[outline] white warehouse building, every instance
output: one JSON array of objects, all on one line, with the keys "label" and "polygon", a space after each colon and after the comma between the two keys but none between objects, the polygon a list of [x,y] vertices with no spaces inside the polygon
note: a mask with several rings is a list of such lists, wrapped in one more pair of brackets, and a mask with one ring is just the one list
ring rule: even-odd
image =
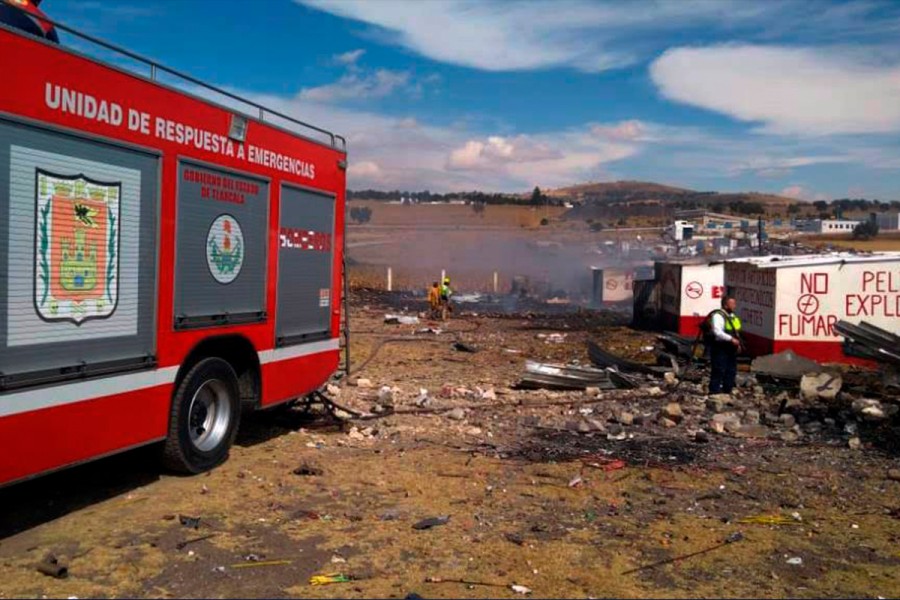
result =
[{"label": "white warehouse building", "polygon": [[802,227],[803,231],[808,233],[827,234],[840,234],[844,233],[848,234],[852,232],[860,222],[855,220],[819,219],[815,219],[806,222]]}]

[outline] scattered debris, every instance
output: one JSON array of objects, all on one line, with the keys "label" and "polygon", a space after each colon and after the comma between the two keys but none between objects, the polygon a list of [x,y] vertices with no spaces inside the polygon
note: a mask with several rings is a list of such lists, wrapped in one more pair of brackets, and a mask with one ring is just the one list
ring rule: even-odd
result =
[{"label": "scattered debris", "polygon": [[304,476],[321,476],[324,474],[324,470],[318,466],[312,465],[308,463],[304,463],[292,471],[293,475]]},{"label": "scattered debris", "polygon": [[200,517],[194,517],[183,515],[178,515],[179,522],[183,526],[195,529],[198,529],[200,525],[201,519]]},{"label": "scattered debris", "polygon": [[786,560],[786,563],[790,565],[799,566],[803,564],[803,559],[800,557],[791,557]]},{"label": "scattered debris", "polygon": [[834,327],[835,332],[845,337],[844,352],[849,355],[872,360],[885,364],[900,366],[900,336],[866,322],[855,325],[841,319]]},{"label": "scattered debris", "polygon": [[415,325],[419,324],[419,318],[415,316],[391,315],[385,315],[384,320],[385,325],[386,324]]},{"label": "scattered debris", "polygon": [[526,361],[525,373],[517,386],[522,389],[582,390],[588,387],[610,390],[619,387],[613,382],[609,371],[587,367],[557,365]]},{"label": "scattered debris", "polygon": [[356,380],[356,386],[364,389],[373,387],[372,381],[368,379],[364,378],[360,378]]},{"label": "scattered debris", "polygon": [[340,573],[333,573],[331,574],[321,574],[312,576],[309,581],[310,585],[318,586],[321,585],[326,585],[338,583],[347,583],[354,580],[351,576]]},{"label": "scattered debris", "polygon": [[281,560],[257,561],[253,561],[242,563],[238,563],[230,565],[230,568],[237,569],[243,569],[263,567],[284,566],[292,564],[292,560],[283,559]]},{"label": "scattered debris", "polygon": [[452,346],[453,349],[459,352],[470,353],[477,353],[478,350],[472,345],[457,341]]},{"label": "scattered debris", "polygon": [[448,579],[437,577],[429,577],[425,579],[425,583],[436,584],[451,583],[464,585],[473,587],[476,586],[504,588],[509,587],[505,584],[459,579]]},{"label": "scattered debris", "polygon": [[897,414],[900,408],[897,404],[883,404],[879,401],[874,399],[860,399],[853,401],[851,406],[852,410],[866,421],[875,422],[884,420]]},{"label": "scattered debris", "polygon": [[[782,515],[756,515],[742,518],[738,520],[738,523],[743,524],[756,524],[772,526],[781,525],[787,526],[798,525],[798,520],[792,515],[789,517]],[[799,513],[796,513],[799,517]]]},{"label": "scattered debris", "polygon": [[426,530],[445,525],[450,522],[450,516],[441,516],[437,517],[433,517],[427,518],[416,523],[411,527],[415,530]]},{"label": "scattered debris", "polygon": [[451,410],[446,413],[446,417],[452,420],[461,421],[466,418],[466,410],[462,408],[458,407]]},{"label": "scattered debris", "polygon": [[805,375],[811,373],[818,373],[822,371],[821,365],[817,362],[797,355],[792,350],[788,349],[779,353],[761,356],[754,359],[751,363],[751,371],[759,376],[767,377],[776,380],[798,381]]},{"label": "scattered debris", "polygon": [[614,355],[604,350],[596,342],[588,341],[588,351],[591,362],[596,366],[602,368],[614,368],[621,372],[640,373],[660,377],[664,377],[665,373],[671,370],[671,368],[647,365],[628,360]]},{"label": "scattered debris", "polygon": [[525,595],[533,593],[531,589],[525,586],[514,584],[510,586],[511,590],[516,593]]},{"label": "scattered debris", "polygon": [[684,413],[680,404],[676,402],[671,402],[664,407],[661,413],[663,417],[670,420],[676,424],[681,422],[684,417]]},{"label": "scattered debris", "polygon": [[419,394],[414,401],[415,406],[419,408],[424,408],[430,406],[432,402],[430,397],[429,392],[426,388],[420,388]]},{"label": "scattered debris", "polygon": [[46,555],[36,567],[39,572],[45,575],[58,579],[63,579],[68,577],[68,568],[66,564],[60,561],[54,554],[51,553]]},{"label": "scattered debris", "polygon": [[204,541],[217,536],[217,533],[212,533],[206,535],[182,541],[177,543],[175,547],[178,550],[182,550],[189,545],[202,541]]},{"label": "scattered debris", "polygon": [[622,574],[626,575],[677,562],[700,555],[705,554],[731,544],[739,542],[744,539],[743,534],[737,532],[728,536],[725,540],[720,543],[695,552],[666,559],[659,561],[623,572]]},{"label": "scattered debris", "polygon": [[840,391],[842,384],[842,379],[840,374],[823,372],[804,375],[800,380],[800,392],[802,397],[809,400],[817,399],[828,400],[833,400]]}]

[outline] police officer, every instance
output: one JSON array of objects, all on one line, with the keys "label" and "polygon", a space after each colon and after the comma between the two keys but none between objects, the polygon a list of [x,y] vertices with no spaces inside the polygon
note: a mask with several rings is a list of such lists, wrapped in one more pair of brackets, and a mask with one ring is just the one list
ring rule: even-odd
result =
[{"label": "police officer", "polygon": [[741,328],[740,318],[735,314],[736,304],[735,298],[727,296],[722,299],[722,308],[710,313],[711,329],[709,344],[711,368],[709,388],[709,394],[716,394],[721,393],[730,394],[735,386],[737,367],[737,356],[742,347]]}]

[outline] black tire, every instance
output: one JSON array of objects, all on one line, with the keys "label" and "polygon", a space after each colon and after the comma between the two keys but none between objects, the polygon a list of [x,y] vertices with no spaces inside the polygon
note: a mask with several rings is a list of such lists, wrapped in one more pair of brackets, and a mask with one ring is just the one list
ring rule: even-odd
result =
[{"label": "black tire", "polygon": [[[180,472],[194,474],[212,469],[226,460],[237,431],[241,413],[240,391],[236,375],[230,364],[221,358],[211,357],[200,361],[185,376],[174,395],[171,407],[168,435],[163,448],[163,462],[167,468]],[[214,421],[208,427],[204,426],[210,418]],[[208,404],[214,405],[214,410],[209,410]]]}]

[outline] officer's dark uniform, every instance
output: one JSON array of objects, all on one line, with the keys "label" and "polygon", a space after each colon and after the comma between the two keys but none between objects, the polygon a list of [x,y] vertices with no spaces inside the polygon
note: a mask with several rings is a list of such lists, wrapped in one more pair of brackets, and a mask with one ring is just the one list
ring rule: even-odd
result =
[{"label": "officer's dark uniform", "polygon": [[[730,393],[735,386],[738,348],[730,341],[722,341],[715,339],[714,334],[710,334],[708,342],[710,353],[711,370],[709,388],[709,394]],[[735,314],[730,315],[724,310],[717,310],[710,314],[710,320],[716,313],[724,317],[724,332],[740,340],[741,324],[740,318]]]}]

